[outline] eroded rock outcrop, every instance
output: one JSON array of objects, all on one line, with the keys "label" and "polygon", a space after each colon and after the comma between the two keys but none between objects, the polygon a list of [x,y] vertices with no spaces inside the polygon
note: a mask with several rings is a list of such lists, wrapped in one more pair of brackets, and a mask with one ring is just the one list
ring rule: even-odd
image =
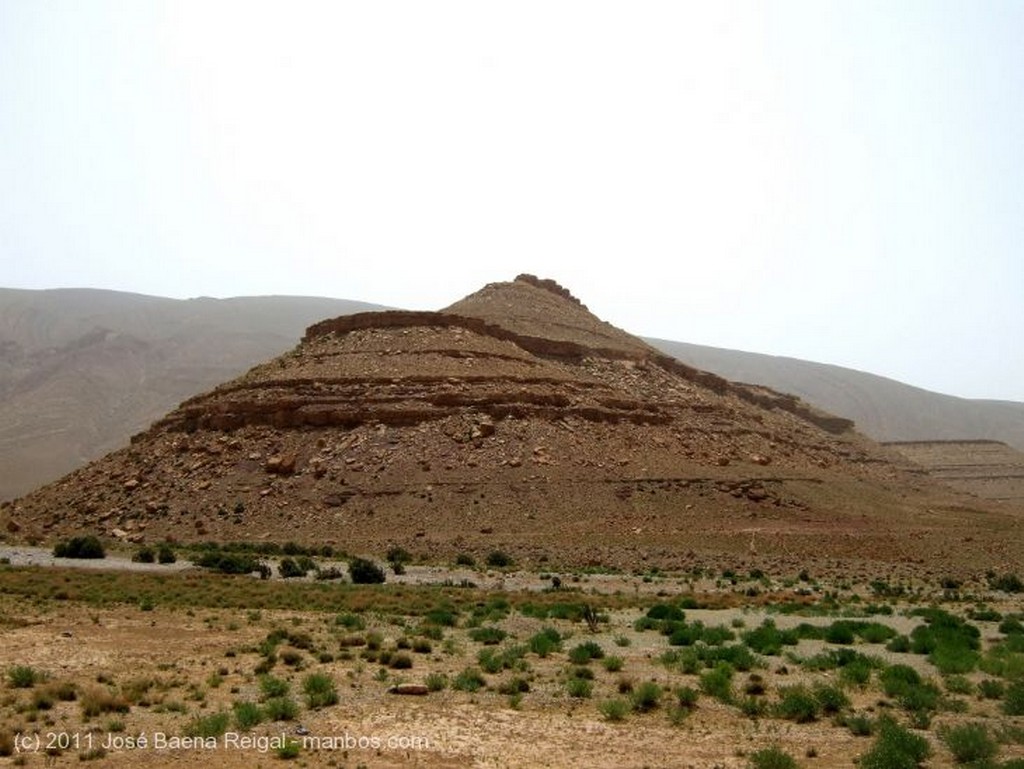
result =
[{"label": "eroded rock outcrop", "polygon": [[847,548],[873,547],[883,555],[903,541],[886,527],[907,509],[907,473],[899,459],[851,431],[848,421],[815,412],[791,396],[723,379],[681,364],[595,316],[557,284],[523,275],[511,283],[491,284],[440,312],[377,312],[342,317],[313,324],[298,347],[205,394],[189,399],[121,450],[5,508],[1,522],[20,537],[44,538],[87,529],[111,536],[116,529],[136,540],[297,540],[372,552],[394,543],[426,556],[502,548],[524,557],[635,566],[637,559],[666,563],[695,548],[745,548],[751,529],[761,532],[761,551],[815,552],[821,532],[839,527]]}]

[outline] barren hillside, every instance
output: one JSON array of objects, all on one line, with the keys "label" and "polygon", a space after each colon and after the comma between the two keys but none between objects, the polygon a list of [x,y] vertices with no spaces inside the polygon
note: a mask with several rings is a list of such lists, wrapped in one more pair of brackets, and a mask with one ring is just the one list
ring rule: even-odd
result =
[{"label": "barren hillside", "polygon": [[181,401],[290,348],[306,326],[321,318],[373,307],[357,302],[295,297],[259,297],[223,300],[210,299],[180,300],[87,289],[35,291],[0,289],[0,498],[9,500],[126,444],[128,438]]},{"label": "barren hillside", "polygon": [[931,482],[898,455],[848,429],[850,424],[767,389],[736,385],[683,365],[596,318],[559,286],[523,276],[511,283],[492,284],[440,313],[384,312],[345,316],[313,325],[297,348],[181,405],[122,449],[3,509],[8,528],[23,537],[45,538],[86,530],[138,540],[295,540],[375,553],[395,543],[427,557],[501,548],[525,562],[564,562],[625,567],[639,563],[677,565],[713,553],[784,559],[827,557],[925,563],[949,568],[1020,561],[1019,516],[974,504]]}]

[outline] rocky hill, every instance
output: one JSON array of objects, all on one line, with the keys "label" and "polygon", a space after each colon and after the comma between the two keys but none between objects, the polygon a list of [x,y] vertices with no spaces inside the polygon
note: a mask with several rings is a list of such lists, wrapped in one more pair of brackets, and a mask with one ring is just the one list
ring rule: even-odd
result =
[{"label": "rocky hill", "polygon": [[132,440],[131,445],[1,509],[0,518],[13,537],[45,539],[88,530],[135,540],[295,540],[373,554],[395,544],[422,556],[443,557],[502,549],[522,562],[637,567],[644,565],[682,566],[710,556],[803,562],[820,557],[923,564],[927,569],[1016,564],[1022,559],[1018,515],[973,503],[930,481],[901,457],[852,431],[849,421],[818,412],[792,397],[692,369],[600,320],[558,284],[523,275],[514,282],[493,284],[440,312],[372,312],[340,317],[312,325],[297,348],[185,403]]},{"label": "rocky hill", "polygon": [[997,500],[1024,507],[1024,454],[1001,442],[980,440],[966,441],[927,441],[895,442],[888,445],[915,463],[925,468],[931,476],[953,487],[980,497]]},{"label": "rocky hill", "polygon": [[843,367],[783,357],[703,346],[674,341],[648,339],[652,345],[690,365],[716,373],[731,380],[758,383],[796,396],[826,411],[851,418],[861,432],[879,441],[992,440],[1006,443],[1020,451],[1024,451],[1024,402],[961,398],[929,391],[884,377]]},{"label": "rocky hill", "polygon": [[[292,348],[310,324],[322,319],[380,307],[352,301],[295,297],[261,297],[180,300],[88,289],[33,291],[0,288],[0,501],[21,495],[119,447],[179,403]],[[877,440],[985,439],[1002,441],[1024,451],[1024,404],[963,399],[927,391],[867,373],[800,360],[648,338],[647,345],[690,366],[735,381],[750,382],[799,397],[805,405],[855,422],[858,430]],[[612,345],[628,336],[595,319],[590,332],[597,347]],[[514,302],[506,298],[503,308],[489,307],[474,297],[477,311],[507,315]],[[550,311],[556,296],[553,292],[544,309]],[[520,333],[530,335],[530,329],[520,324]],[[632,345],[644,343],[630,336]]]}]

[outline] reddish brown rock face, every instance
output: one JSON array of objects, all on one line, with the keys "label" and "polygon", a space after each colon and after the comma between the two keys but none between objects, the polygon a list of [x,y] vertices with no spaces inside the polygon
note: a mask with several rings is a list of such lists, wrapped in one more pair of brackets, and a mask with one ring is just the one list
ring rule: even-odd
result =
[{"label": "reddish brown rock face", "polygon": [[[795,560],[828,555],[885,560],[1013,558],[1024,552],[1004,536],[959,547],[959,537],[973,526],[946,491],[910,471],[902,459],[853,432],[848,421],[814,411],[792,396],[739,384],[685,366],[597,318],[557,283],[524,276],[512,283],[492,284],[441,312],[367,313],[318,322],[294,350],[180,406],[125,448],[3,509],[7,530],[28,537],[132,527],[147,539],[292,540],[373,552],[397,543],[423,556],[448,557],[457,552],[505,549],[526,562],[600,563],[611,566],[672,565],[707,554],[750,553],[753,536],[759,557]],[[1012,531],[1013,519],[971,503],[996,531]]]}]

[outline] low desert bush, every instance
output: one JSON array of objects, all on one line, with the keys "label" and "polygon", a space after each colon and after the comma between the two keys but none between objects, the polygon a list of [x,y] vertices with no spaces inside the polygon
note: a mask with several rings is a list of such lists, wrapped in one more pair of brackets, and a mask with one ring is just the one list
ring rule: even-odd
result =
[{"label": "low desert bush", "polygon": [[206,738],[222,736],[230,724],[231,716],[226,710],[206,716],[198,716],[194,718],[185,726],[184,731],[185,736]]},{"label": "low desert bush", "polygon": [[984,725],[977,723],[968,723],[949,727],[940,731],[940,738],[953,755],[955,760],[959,764],[965,764],[985,761],[994,757],[998,751],[998,746]]},{"label": "low desert bush", "polygon": [[775,707],[777,715],[781,718],[799,723],[808,723],[817,720],[821,707],[819,700],[809,689],[802,685],[782,687],[779,691],[780,700]]},{"label": "low desert bush", "polygon": [[629,712],[631,708],[630,703],[623,699],[619,698],[614,698],[602,702],[599,706],[599,710],[604,717],[609,721],[622,721]]},{"label": "low desert bush", "polygon": [[323,673],[313,673],[306,676],[303,682],[303,689],[309,709],[317,709],[336,704],[339,698],[335,684],[332,677]]},{"label": "low desert bush", "polygon": [[75,537],[58,543],[54,548],[53,553],[54,557],[82,559],[100,559],[105,558],[105,549],[97,537],[93,535]]},{"label": "low desert bush", "polygon": [[232,705],[236,727],[240,730],[247,731],[262,722],[264,715],[262,708],[254,702],[237,702]]},{"label": "low desert bush", "polygon": [[931,751],[927,738],[914,734],[891,719],[880,719],[878,726],[878,737],[870,750],[859,758],[859,769],[914,769],[922,764]]},{"label": "low desert bush", "polygon": [[699,685],[702,692],[725,703],[731,702],[733,694],[732,689],[733,667],[727,663],[720,662],[711,670],[707,671],[700,676]]},{"label": "low desert bush", "polygon": [[797,763],[789,754],[776,747],[769,747],[756,751],[750,755],[748,764],[751,769],[797,769]]},{"label": "low desert bush", "polygon": [[474,668],[466,668],[454,678],[450,688],[460,691],[473,692],[477,691],[486,685],[486,680],[483,676],[480,671]]},{"label": "low desert bush", "polygon": [[26,665],[15,665],[8,669],[7,676],[9,685],[13,688],[30,688],[40,681],[44,680],[45,676],[34,668]]},{"label": "low desert bush", "polygon": [[349,569],[351,581],[355,584],[381,584],[385,582],[386,578],[384,570],[376,564],[366,559],[360,558],[352,558],[349,563]]},{"label": "low desert bush", "polygon": [[653,682],[649,681],[645,681],[636,687],[631,694],[632,707],[635,712],[647,712],[657,707],[660,701],[663,692],[660,686]]},{"label": "low desert bush", "polygon": [[263,703],[263,711],[269,721],[291,721],[298,717],[299,711],[299,707],[295,701],[289,697],[285,696],[269,698]]}]

